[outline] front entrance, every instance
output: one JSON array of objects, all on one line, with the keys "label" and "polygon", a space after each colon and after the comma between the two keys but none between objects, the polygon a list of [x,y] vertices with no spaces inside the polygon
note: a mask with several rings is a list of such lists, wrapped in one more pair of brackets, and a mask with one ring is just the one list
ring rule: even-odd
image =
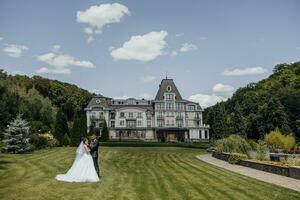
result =
[{"label": "front entrance", "polygon": [[172,142],[177,141],[176,133],[174,132],[166,132],[166,138],[168,142]]},{"label": "front entrance", "polygon": [[157,139],[162,142],[184,142],[185,140],[185,134],[186,130],[158,130],[156,131],[157,137]]}]

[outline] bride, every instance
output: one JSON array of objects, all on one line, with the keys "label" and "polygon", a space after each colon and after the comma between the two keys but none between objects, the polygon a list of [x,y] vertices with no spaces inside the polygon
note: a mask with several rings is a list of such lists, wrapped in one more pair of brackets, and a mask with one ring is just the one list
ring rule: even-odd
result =
[{"label": "bride", "polygon": [[90,154],[89,144],[88,143],[88,139],[84,138],[80,144],[76,151],[76,157],[71,168],[70,168],[66,174],[60,174],[56,176],[56,179],[60,181],[73,182],[95,182],[99,181],[99,179],[95,169],[92,157]]}]

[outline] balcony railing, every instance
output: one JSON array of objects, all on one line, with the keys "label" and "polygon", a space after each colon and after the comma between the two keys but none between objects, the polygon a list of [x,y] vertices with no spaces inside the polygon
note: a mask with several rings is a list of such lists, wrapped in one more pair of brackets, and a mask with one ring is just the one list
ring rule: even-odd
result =
[{"label": "balcony railing", "polygon": [[160,115],[158,115],[157,118],[159,120],[163,120],[164,118],[164,116]]}]

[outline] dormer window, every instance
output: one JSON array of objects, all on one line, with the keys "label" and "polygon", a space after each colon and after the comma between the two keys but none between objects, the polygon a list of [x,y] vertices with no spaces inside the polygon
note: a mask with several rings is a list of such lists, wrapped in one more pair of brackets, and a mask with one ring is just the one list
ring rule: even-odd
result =
[{"label": "dormer window", "polygon": [[101,100],[100,99],[96,99],[95,103],[96,102],[98,104],[102,103],[101,102]]},{"label": "dormer window", "polygon": [[170,85],[167,86],[167,91],[170,92],[171,92],[172,89]]},{"label": "dormer window", "polygon": [[167,100],[174,100],[174,94],[165,94],[166,101]]}]

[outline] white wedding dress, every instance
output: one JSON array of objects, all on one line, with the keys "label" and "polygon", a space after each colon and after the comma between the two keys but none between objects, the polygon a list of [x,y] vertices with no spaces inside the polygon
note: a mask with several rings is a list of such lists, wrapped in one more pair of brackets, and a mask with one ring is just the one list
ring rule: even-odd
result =
[{"label": "white wedding dress", "polygon": [[66,174],[60,174],[56,176],[56,179],[60,181],[71,182],[95,182],[99,181],[99,179],[95,169],[92,157],[89,152],[89,151],[84,148],[83,142],[82,141],[76,151],[76,157],[71,168],[70,168]]}]

